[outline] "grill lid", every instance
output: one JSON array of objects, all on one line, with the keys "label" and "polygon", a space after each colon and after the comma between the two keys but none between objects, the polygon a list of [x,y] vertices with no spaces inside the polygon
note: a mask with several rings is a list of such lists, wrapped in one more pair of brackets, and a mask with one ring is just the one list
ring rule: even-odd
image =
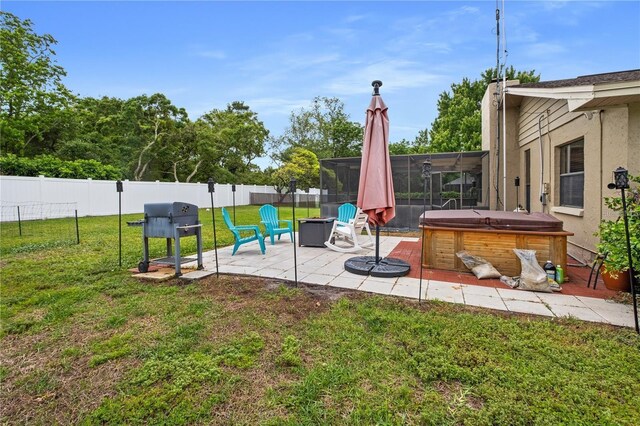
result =
[{"label": "grill lid", "polygon": [[144,211],[145,217],[171,217],[198,216],[198,207],[195,205],[183,202],[175,202],[171,203],[149,203],[144,205]]}]

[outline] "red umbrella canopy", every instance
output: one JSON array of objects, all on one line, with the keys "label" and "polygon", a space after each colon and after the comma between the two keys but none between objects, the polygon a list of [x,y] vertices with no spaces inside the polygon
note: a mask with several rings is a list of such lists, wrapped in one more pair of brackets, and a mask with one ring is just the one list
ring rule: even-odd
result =
[{"label": "red umbrella canopy", "polygon": [[370,222],[379,225],[384,225],[395,217],[395,200],[390,159],[388,146],[389,134],[389,121],[387,113],[387,107],[379,95],[374,95],[368,108],[367,113],[363,145],[357,204],[369,217]]}]

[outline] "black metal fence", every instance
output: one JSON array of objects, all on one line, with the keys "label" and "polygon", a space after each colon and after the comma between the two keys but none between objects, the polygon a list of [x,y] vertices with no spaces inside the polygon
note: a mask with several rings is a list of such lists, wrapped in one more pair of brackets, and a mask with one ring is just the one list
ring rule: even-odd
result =
[{"label": "black metal fence", "polygon": [[[271,204],[275,206],[284,205],[291,206],[292,202],[292,195],[289,193],[284,194],[262,193],[258,193],[250,192],[250,205],[256,205]],[[295,194],[295,199],[296,207],[304,208],[308,207],[311,208],[318,208],[320,205],[320,194],[299,194]]]},{"label": "black metal fence", "polygon": [[[396,217],[387,225],[392,228],[417,228],[419,216],[423,213],[425,203],[427,210],[438,209],[488,209],[489,179],[489,159],[487,150],[472,152],[402,155],[390,156],[396,202]],[[356,205],[360,173],[361,157],[326,159],[320,161],[320,185],[321,189],[320,204],[321,216],[335,216],[340,205],[347,202]],[[426,193],[424,189],[423,165],[427,161],[430,165],[430,172],[426,178]]]}]

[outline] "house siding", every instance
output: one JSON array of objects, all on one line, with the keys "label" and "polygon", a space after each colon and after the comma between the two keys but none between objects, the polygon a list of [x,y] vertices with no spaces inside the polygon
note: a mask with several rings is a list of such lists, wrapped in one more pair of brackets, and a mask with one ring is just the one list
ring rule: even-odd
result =
[{"label": "house siding", "polygon": [[[530,149],[531,211],[550,213],[564,222],[564,229],[575,234],[568,238],[568,252],[575,257],[587,262],[592,259],[599,238],[594,235],[602,218],[614,218],[618,215],[607,209],[603,198],[615,195],[617,191],[606,188],[612,179],[612,171],[620,166],[627,168],[632,175],[640,175],[640,103],[619,104],[588,112],[569,112],[567,100],[530,97],[514,97],[507,109],[507,127],[515,132],[508,132],[507,148],[508,156],[507,166],[510,178],[516,175],[526,177],[525,162],[525,151]],[[560,151],[562,146],[584,138],[584,209],[558,208],[560,195]],[[494,147],[496,113],[490,109],[483,111],[483,137],[491,137],[490,144],[483,140],[483,146]],[[546,207],[540,202],[541,174],[542,165],[542,182],[547,184],[550,189]],[[507,211],[516,208],[516,196],[510,194],[511,179],[507,183]],[[525,205],[526,189],[522,178],[517,197],[520,204]],[[488,155],[490,161],[495,162],[496,155]],[[495,164],[489,169],[495,178]],[[492,201],[491,208],[502,209]],[[542,158],[540,152],[540,142],[542,142]]]}]

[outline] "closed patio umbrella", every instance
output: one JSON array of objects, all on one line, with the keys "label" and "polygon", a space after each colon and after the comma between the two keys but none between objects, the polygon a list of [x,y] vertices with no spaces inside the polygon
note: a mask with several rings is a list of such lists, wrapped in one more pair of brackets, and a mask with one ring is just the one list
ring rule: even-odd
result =
[{"label": "closed patio umbrella", "polygon": [[370,275],[380,277],[394,277],[406,275],[410,268],[409,264],[403,260],[391,258],[379,258],[379,226],[383,226],[395,217],[395,202],[390,157],[388,148],[389,134],[389,121],[387,113],[387,108],[379,93],[379,88],[383,83],[377,80],[372,83],[374,93],[366,114],[365,131],[362,150],[362,155],[357,204],[369,217],[369,222],[376,225],[376,231],[375,256],[360,256],[349,259],[345,263],[345,269],[350,272],[362,275]]}]

